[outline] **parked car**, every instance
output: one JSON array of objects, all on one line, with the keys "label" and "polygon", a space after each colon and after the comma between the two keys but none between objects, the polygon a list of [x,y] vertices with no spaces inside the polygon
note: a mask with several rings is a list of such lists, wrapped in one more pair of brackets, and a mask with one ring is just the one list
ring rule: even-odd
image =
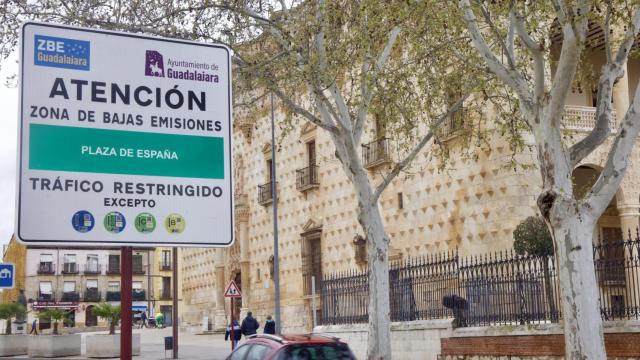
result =
[{"label": "parked car", "polygon": [[247,340],[234,350],[227,358],[227,360],[354,360],[356,359],[346,343],[342,342],[339,338],[324,334],[280,335],[257,334],[247,337]]}]

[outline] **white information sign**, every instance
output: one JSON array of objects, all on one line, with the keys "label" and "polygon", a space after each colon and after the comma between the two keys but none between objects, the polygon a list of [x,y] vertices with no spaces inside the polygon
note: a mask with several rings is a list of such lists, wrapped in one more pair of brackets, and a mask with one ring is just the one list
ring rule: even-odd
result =
[{"label": "white information sign", "polygon": [[164,246],[227,246],[233,242],[231,75],[230,52],[225,46],[47,24],[27,23],[22,28],[20,91],[19,148],[16,232],[21,241],[31,244],[54,244]]}]

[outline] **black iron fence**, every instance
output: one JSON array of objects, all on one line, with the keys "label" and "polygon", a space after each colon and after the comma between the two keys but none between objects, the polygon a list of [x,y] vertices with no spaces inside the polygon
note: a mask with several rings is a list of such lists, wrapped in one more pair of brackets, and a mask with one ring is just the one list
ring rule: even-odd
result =
[{"label": "black iron fence", "polygon": [[[390,266],[390,300],[392,321],[403,321],[450,318],[455,317],[458,326],[475,326],[525,324],[556,322],[561,319],[560,292],[554,256],[518,255],[512,252],[501,252],[479,256],[462,257],[456,251],[419,258],[412,258]],[[640,240],[637,234],[634,239],[615,241],[599,241],[593,248],[594,261],[600,294],[599,302],[602,316],[604,320],[640,319]],[[345,324],[366,322],[368,318],[368,273],[363,270],[326,275],[320,283],[322,310],[322,324]]]}]

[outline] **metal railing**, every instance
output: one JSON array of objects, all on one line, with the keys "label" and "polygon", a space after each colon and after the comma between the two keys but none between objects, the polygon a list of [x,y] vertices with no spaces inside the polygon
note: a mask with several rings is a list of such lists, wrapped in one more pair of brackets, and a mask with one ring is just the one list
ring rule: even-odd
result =
[{"label": "metal railing", "polygon": [[160,292],[159,300],[170,300],[172,299],[172,295],[170,291],[171,290],[164,290]]},{"label": "metal railing", "polygon": [[318,178],[318,167],[315,165],[311,165],[301,169],[296,170],[296,190],[303,191],[313,187],[319,185]]},{"label": "metal railing", "polygon": [[464,130],[465,126],[465,113],[463,108],[449,115],[440,126],[440,136],[444,139],[449,138],[460,133]]},{"label": "metal railing", "polygon": [[120,269],[119,265],[117,266],[109,265],[106,272],[109,275],[116,275],[120,274]]},{"label": "metal railing", "polygon": [[158,266],[159,270],[164,271],[170,271],[172,270],[172,266],[171,262],[161,261]]},{"label": "metal railing", "polygon": [[38,291],[37,296],[37,301],[55,301],[56,299],[56,298],[53,291],[45,293]]},{"label": "metal railing", "polygon": [[120,301],[120,291],[107,291],[106,294],[106,301]]},{"label": "metal railing", "polygon": [[362,151],[363,163],[365,167],[373,167],[381,164],[386,163],[391,161],[390,155],[389,142],[389,138],[381,138],[367,144],[362,144]]},{"label": "metal railing", "polygon": [[74,291],[69,291],[71,292],[62,292],[61,296],[59,297],[61,302],[78,302],[80,299],[80,295],[78,292]]},{"label": "metal railing", "polygon": [[[405,321],[429,319],[456,318],[457,326],[478,326],[528,324],[557,322],[562,318],[558,277],[554,256],[540,256],[518,255],[512,252],[502,252],[478,256],[460,257],[456,251],[422,258],[413,258],[390,266],[390,300],[392,321]],[[640,238],[636,233],[635,238],[616,241],[598,241],[593,247],[594,263],[599,286],[599,301],[601,314],[604,320],[629,319],[640,319]],[[325,276],[320,283],[323,324],[342,324],[367,322],[368,316],[368,271],[351,271]]]},{"label": "metal railing", "polygon": [[64,263],[63,266],[62,270],[62,274],[78,274],[79,272],[79,268],[77,263]]},{"label": "metal railing", "polygon": [[100,264],[84,264],[83,269],[83,273],[86,274],[93,275],[97,275],[101,274],[102,270],[102,268]]},{"label": "metal railing", "polygon": [[55,263],[46,262],[42,262],[37,264],[37,274],[55,274],[56,270],[56,266]]},{"label": "metal railing", "polygon": [[139,301],[145,300],[145,291],[143,290],[133,290],[132,295],[132,300]]},{"label": "metal railing", "polygon": [[83,300],[86,302],[100,302],[101,300],[101,292],[96,289],[87,289],[84,293]]},{"label": "metal railing", "polygon": [[272,184],[273,183],[269,182],[268,183],[261,185],[258,186],[258,203],[262,205],[266,205],[269,204],[273,201]]}]

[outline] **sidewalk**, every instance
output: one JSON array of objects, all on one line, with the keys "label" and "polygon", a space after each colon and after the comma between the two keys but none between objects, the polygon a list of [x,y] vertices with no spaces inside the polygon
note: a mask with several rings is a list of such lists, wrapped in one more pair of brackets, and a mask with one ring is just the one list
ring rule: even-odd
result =
[{"label": "sidewalk", "polygon": [[[210,360],[223,360],[230,354],[230,343],[224,341],[224,335],[219,334],[215,335],[197,335],[186,333],[180,333],[178,337],[179,343],[179,359]],[[141,349],[140,356],[134,356],[133,359],[138,360],[156,360],[165,359],[164,342],[164,336],[172,336],[172,329],[169,327],[164,329],[133,329],[133,332],[141,334]],[[92,332],[88,333],[82,333],[82,353],[85,354],[85,336],[90,334],[107,333],[105,332]],[[65,357],[57,359],[88,359],[83,356],[77,356],[75,357]],[[25,356],[17,356],[10,359],[29,359]],[[167,350],[167,359],[171,358],[172,352]]]}]

